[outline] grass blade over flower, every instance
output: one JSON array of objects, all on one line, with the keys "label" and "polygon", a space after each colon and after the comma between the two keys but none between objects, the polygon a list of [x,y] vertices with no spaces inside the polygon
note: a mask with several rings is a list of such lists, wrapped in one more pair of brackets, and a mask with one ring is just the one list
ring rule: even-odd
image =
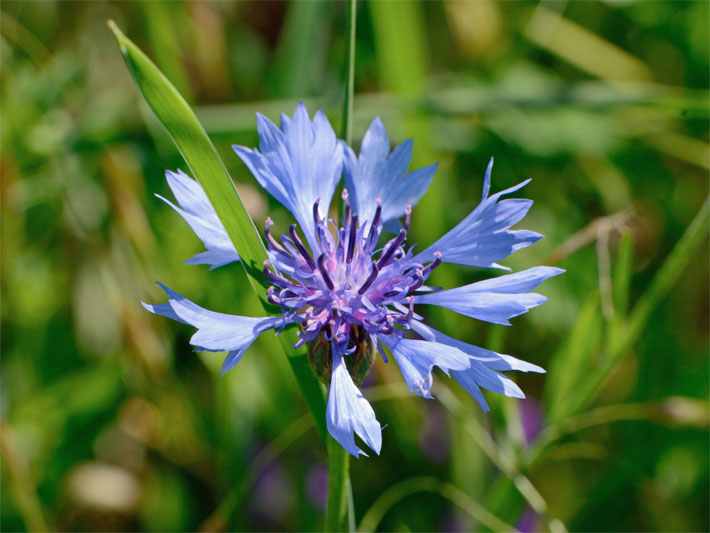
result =
[{"label": "grass blade over flower", "polygon": [[180,207],[176,207],[173,203],[159,195],[156,195],[174,209],[190,226],[208,250],[185,261],[189,264],[209,264],[213,269],[239,260],[239,257],[223,225],[201,186],[194,180],[178,169],[177,173],[166,170],[166,179]]},{"label": "grass blade over flower", "polygon": [[[135,44],[123,34],[113,21],[109,21],[109,25],[118,43],[126,63],[142,95],[169,133],[217,215],[240,258],[252,287],[268,313],[273,313],[273,308],[266,304],[262,265],[267,253],[253,222],[247,212],[225,167],[194,113],[175,88]],[[305,349],[293,347],[293,331],[288,327],[280,337],[281,342],[305,400],[314,418],[315,424],[322,438],[326,439],[327,431],[325,425],[325,399],[321,386],[309,371]],[[166,309],[163,305],[155,306],[156,310]],[[211,246],[206,242],[208,253]]]}]

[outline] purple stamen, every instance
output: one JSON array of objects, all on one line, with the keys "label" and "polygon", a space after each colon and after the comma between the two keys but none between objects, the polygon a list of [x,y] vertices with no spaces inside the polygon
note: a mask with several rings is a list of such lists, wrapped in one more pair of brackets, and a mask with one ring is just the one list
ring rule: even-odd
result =
[{"label": "purple stamen", "polygon": [[440,265],[442,260],[441,259],[442,255],[441,252],[437,251],[433,254],[435,258],[434,260],[429,266],[430,271],[432,271]]},{"label": "purple stamen", "polygon": [[378,198],[376,201],[377,206],[375,214],[372,222],[372,226],[376,227],[379,226],[380,221],[382,212],[382,203],[381,199]]},{"label": "purple stamen", "polygon": [[412,210],[411,205],[407,205],[405,208],[405,216],[404,229],[406,233],[409,229],[410,225],[411,214]]},{"label": "purple stamen", "polygon": [[424,274],[424,269],[418,268],[415,272],[415,279],[413,283],[409,287],[408,291],[411,292],[416,290],[420,288],[423,284],[425,279]]},{"label": "purple stamen", "polygon": [[381,201],[380,199],[376,199],[377,205],[375,215],[371,224],[367,240],[368,246],[372,246],[376,241],[379,234],[379,229],[378,227],[380,222],[382,210]]},{"label": "purple stamen", "polygon": [[270,286],[267,290],[267,298],[268,302],[274,305],[281,305],[281,301],[279,297],[275,294],[275,290],[274,286]]},{"label": "purple stamen", "polygon": [[317,261],[319,270],[323,279],[329,290],[334,290],[334,285],[324,265],[325,254],[321,254]]},{"label": "purple stamen", "polygon": [[385,318],[386,325],[382,326],[381,332],[385,334],[392,334],[399,330],[395,330],[393,317],[391,315],[387,315]]},{"label": "purple stamen", "polygon": [[352,259],[354,251],[355,244],[358,226],[358,215],[353,213],[350,229],[348,244],[346,259],[346,263],[350,263]]},{"label": "purple stamen", "polygon": [[438,267],[441,263],[441,254],[438,250],[433,254],[435,258],[434,261],[425,267],[424,266],[423,273],[424,277],[428,277],[432,271]]},{"label": "purple stamen", "polygon": [[[362,326],[370,334],[389,334],[403,337],[412,320],[421,319],[414,312],[411,294],[422,286],[432,270],[441,263],[441,253],[435,253],[431,264],[425,265],[409,260],[404,245],[410,225],[411,207],[406,207],[402,230],[384,245],[376,261],[372,255],[382,229],[383,209],[379,199],[367,235],[359,225],[359,215],[353,212],[346,189],[343,191],[345,214],[343,225],[331,235],[328,224],[332,222],[320,214],[320,199],[315,200],[312,213],[320,246],[311,253],[298,235],[296,225],[290,225],[288,233],[282,236],[283,244],[277,243],[269,231],[274,222],[267,220],[265,231],[271,253],[279,258],[264,262],[264,274],[271,286],[267,291],[267,302],[281,307],[284,317],[301,324],[298,346],[322,336],[336,344],[347,354],[357,348],[350,345],[351,329],[357,325]],[[405,297],[410,307],[405,307]],[[304,261],[311,269],[304,268]]]},{"label": "purple stamen", "polygon": [[409,329],[409,323],[412,319],[414,314],[414,305],[413,296],[409,296],[407,299],[409,306],[408,311],[406,315],[401,315],[394,317],[394,321],[399,324],[403,325],[405,328]]},{"label": "purple stamen", "polygon": [[389,263],[390,260],[395,251],[400,247],[406,237],[407,231],[404,229],[402,229],[397,236],[378,261],[377,265],[380,270]]},{"label": "purple stamen", "polygon": [[314,203],[313,208],[313,217],[316,224],[317,225],[319,224],[320,220],[319,207],[320,197],[317,197]]},{"label": "purple stamen", "polygon": [[371,272],[366,280],[363,284],[358,291],[358,295],[363,295],[376,279],[378,275],[379,271],[377,265],[373,263]]},{"label": "purple stamen", "polygon": [[264,233],[267,240],[272,247],[279,251],[285,252],[285,250],[281,244],[276,241],[274,237],[270,233],[270,227],[274,224],[272,220],[267,217],[265,225]]},{"label": "purple stamen", "polygon": [[309,252],[305,248],[302,241],[299,237],[296,232],[296,224],[292,224],[289,228],[289,232],[294,243],[299,252],[304,258],[311,269],[311,270],[315,270],[316,266]]},{"label": "purple stamen", "polygon": [[270,280],[274,284],[280,287],[284,288],[292,285],[292,283],[288,280],[279,274],[274,273],[270,268],[272,261],[270,260],[265,260],[263,264],[263,272],[266,278]]}]

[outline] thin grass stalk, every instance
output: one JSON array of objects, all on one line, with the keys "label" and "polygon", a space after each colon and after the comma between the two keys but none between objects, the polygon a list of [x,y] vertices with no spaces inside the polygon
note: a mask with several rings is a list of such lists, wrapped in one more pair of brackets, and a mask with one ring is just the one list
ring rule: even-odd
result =
[{"label": "thin grass stalk", "polygon": [[618,360],[630,350],[640,337],[653,311],[670,290],[704,238],[708,230],[708,216],[710,212],[710,197],[707,197],[702,206],[678,242],[654,277],[649,287],[636,304],[625,323],[620,326],[621,330],[612,340],[613,344],[607,348],[607,355],[598,370],[589,377],[581,389],[571,401],[570,412],[574,412],[591,402],[597,392],[600,385],[609,374]]},{"label": "thin grass stalk", "polygon": [[423,492],[435,493],[452,502],[469,514],[473,519],[494,531],[501,531],[506,532],[517,531],[513,526],[501,520],[492,514],[481,504],[453,485],[432,477],[424,476],[407,479],[389,488],[381,494],[365,515],[358,531],[362,533],[376,530],[388,511],[396,504],[410,495]]}]

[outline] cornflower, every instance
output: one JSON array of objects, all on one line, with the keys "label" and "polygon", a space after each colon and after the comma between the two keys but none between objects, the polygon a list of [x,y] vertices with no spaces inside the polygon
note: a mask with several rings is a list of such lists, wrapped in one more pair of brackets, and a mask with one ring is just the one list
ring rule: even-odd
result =
[{"label": "cornflower", "polygon": [[[408,172],[413,144],[409,139],[390,152],[390,143],[382,123],[376,117],[364,137],[359,155],[338,138],[321,110],[311,120],[302,102],[291,118],[282,114],[280,128],[258,113],[259,150],[233,146],[263,188],[287,208],[297,220],[279,240],[272,233],[273,222],[267,218],[264,231],[269,258],[264,264],[268,302],[280,307],[282,316],[255,318],[208,311],[161,284],[169,298],[168,303],[144,306],[150,311],[198,328],[190,342],[200,350],[228,352],[222,366],[222,374],[235,366],[255,339],[269,329],[279,332],[289,324],[298,324],[298,346],[308,344],[311,364],[319,378],[330,385],[326,412],[328,432],[352,455],[365,454],[355,442],[354,433],[378,455],[382,444],[381,425],[358,387],[370,369],[378,352],[386,363],[388,351],[396,361],[410,390],[430,399],[434,365],[456,379],[487,412],[489,408],[480,388],[517,398],[525,398],[520,388],[500,371],[545,372],[539,366],[454,339],[426,325],[414,309],[417,304],[441,306],[471,318],[510,326],[509,320],[546,301],[544,296],[531,292],[546,279],[564,272],[556,267],[537,267],[446,290],[427,286],[428,276],[443,262],[475,267],[506,269],[497,262],[543,237],[533,231],[508,229],[523,218],[533,203],[529,200],[500,198],[525,186],[530,180],[489,196],[493,158],[485,171],[481,202],[465,219],[433,244],[417,254],[407,244],[412,208],[426,192],[436,170],[436,164]],[[186,220],[207,249],[186,262],[218,267],[240,259],[200,184],[184,173],[168,171],[165,176],[180,207],[162,198]],[[342,226],[328,216],[331,201],[342,175],[345,179]],[[382,237],[387,228],[393,230],[391,238]]]}]

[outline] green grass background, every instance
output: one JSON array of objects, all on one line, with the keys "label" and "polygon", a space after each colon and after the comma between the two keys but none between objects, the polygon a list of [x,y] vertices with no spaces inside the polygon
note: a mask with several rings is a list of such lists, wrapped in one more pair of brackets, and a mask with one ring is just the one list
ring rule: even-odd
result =
[{"label": "green grass background", "polygon": [[[427,319],[452,336],[523,358],[549,369],[546,375],[515,375],[528,397],[524,402],[486,394],[493,411],[487,415],[453,382],[437,373],[431,402],[409,394],[396,367],[379,362],[365,391],[385,428],[382,455],[353,461],[351,471],[357,524],[388,531],[483,530],[481,508],[506,523],[527,530],[622,531],[708,531],[708,210],[708,2],[384,2],[362,2],[358,9],[353,133],[357,145],[371,119],[380,115],[394,144],[414,137],[414,166],[441,162],[433,185],[412,216],[412,240],[425,247],[477,205],[487,158],[494,155],[493,191],[533,178],[521,195],[536,202],[522,226],[547,237],[503,262],[516,271],[539,264],[559,265],[569,272],[541,287],[551,301],[505,328],[427,309]],[[216,510],[229,512],[228,530],[317,530],[323,526],[325,452],[277,339],[261,337],[236,369],[219,378],[222,355],[191,352],[191,329],[147,314],[139,300],[162,301],[156,279],[208,308],[240,315],[261,312],[239,264],[212,271],[181,263],[202,248],[186,224],[152,194],[170,195],[162,171],[185,166],[169,138],[139,96],[105,21],[111,17],[156,63],[189,101],[218,149],[259,228],[268,213],[284,231],[291,216],[263,192],[229,147],[234,144],[256,145],[255,111],[276,119],[303,98],[312,112],[323,107],[338,131],[342,104],[345,4],[334,2],[4,2],[0,6],[2,312],[0,529],[188,531],[214,528]],[[446,265],[434,272],[433,283],[450,287],[483,278],[491,272]]]}]

